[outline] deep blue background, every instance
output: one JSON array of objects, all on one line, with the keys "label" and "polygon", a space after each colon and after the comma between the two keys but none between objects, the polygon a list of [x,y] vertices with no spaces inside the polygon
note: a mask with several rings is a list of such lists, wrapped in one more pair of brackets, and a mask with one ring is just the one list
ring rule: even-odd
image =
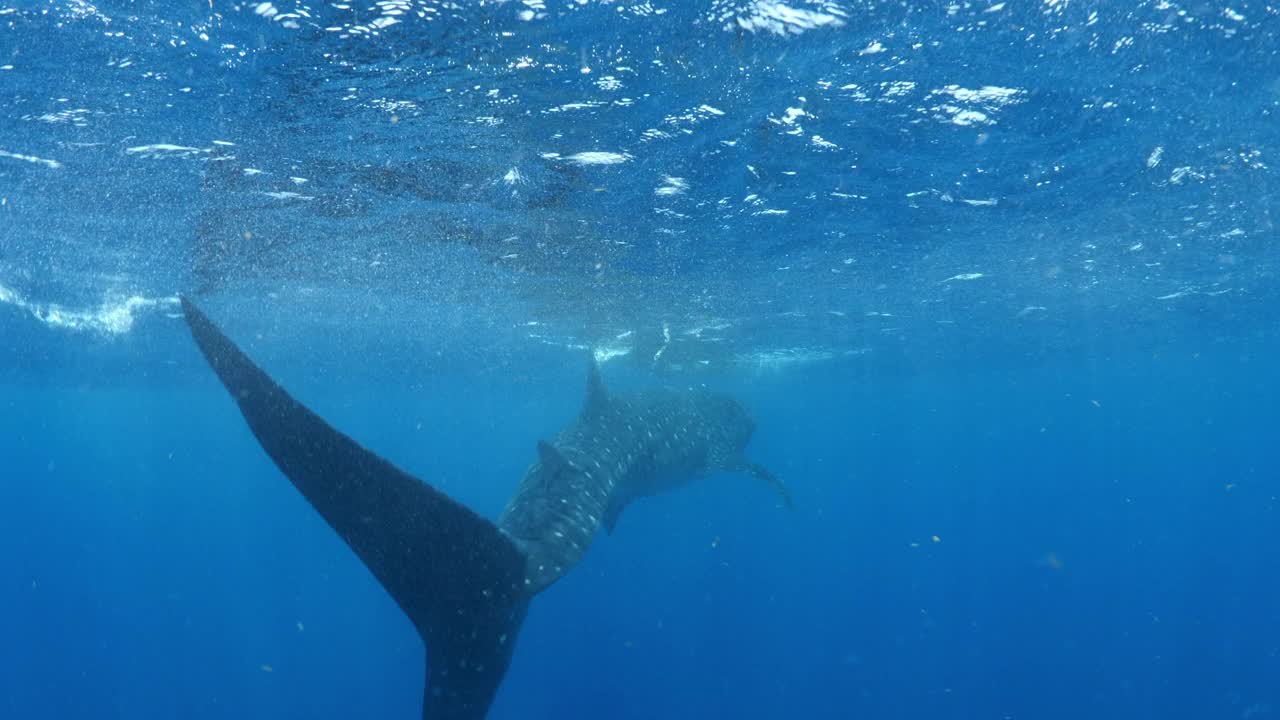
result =
[{"label": "deep blue background", "polygon": [[[1280,134],[1280,10],[1262,3],[918,3],[822,0],[470,3],[419,0],[378,33],[353,30],[392,8],[280,1],[276,16],[225,1],[0,2],[0,718],[155,720],[173,718],[416,718],[422,689],[424,648],[391,600],[266,459],[174,316],[176,294],[196,294],[217,321],[298,396],[360,441],[491,518],[497,514],[543,439],[573,418],[582,395],[585,348],[625,352],[604,366],[612,388],[708,385],[742,399],[759,423],[749,454],[788,481],[798,507],[788,513],[760,483],[727,474],[634,506],[577,569],[535,602],[493,718],[1270,718],[1280,714],[1280,453],[1277,442],[1280,251],[1274,221]],[[761,29],[781,6],[840,22]],[[616,165],[574,163],[581,152],[616,152]],[[311,18],[290,29],[280,15],[302,8]]]},{"label": "deep blue background", "polygon": [[[494,717],[1239,717],[1272,704],[1280,666],[1274,422],[1277,374],[1262,348],[1221,345],[1193,354],[1063,358],[1051,365],[1012,371],[875,375],[839,364],[790,373],[742,374],[719,383],[751,404],[761,426],[750,453],[788,479],[799,507],[788,514],[763,487],[737,476],[718,476],[674,495],[638,503],[576,571],[536,601]],[[184,384],[5,385],[3,427],[6,482],[0,485],[0,520],[6,551],[2,619],[6,648],[0,707],[8,717],[110,718],[193,717],[414,717],[419,699],[423,654],[412,628],[359,564],[269,464],[211,374]],[[376,449],[492,517],[532,455],[532,443],[574,416],[582,373],[549,357],[530,365],[524,377],[454,373],[421,379],[406,389],[274,368],[299,395]],[[605,371],[611,383],[633,388],[645,379],[622,368]],[[200,369],[193,348],[174,348],[176,361]]]}]

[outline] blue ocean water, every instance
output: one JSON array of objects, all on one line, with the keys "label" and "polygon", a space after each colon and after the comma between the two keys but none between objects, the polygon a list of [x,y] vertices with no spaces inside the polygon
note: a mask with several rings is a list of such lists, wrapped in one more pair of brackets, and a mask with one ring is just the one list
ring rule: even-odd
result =
[{"label": "blue ocean water", "polygon": [[900,2],[789,0],[269,3],[0,0],[0,668],[0,716],[16,718],[418,718],[425,660],[422,643],[392,600],[263,454],[182,325],[176,297],[192,296],[289,390],[351,436],[489,518],[497,515],[544,439],[576,416],[592,353],[611,388],[713,388],[741,399],[758,423],[748,453],[786,480],[797,503],[790,512],[760,483],[726,473],[636,504],[575,570],[535,601],[490,717],[749,718],[1265,718],[1280,715],[1280,481],[1274,410],[1280,400],[1273,184],[1280,143],[1280,10],[1266,3]]}]

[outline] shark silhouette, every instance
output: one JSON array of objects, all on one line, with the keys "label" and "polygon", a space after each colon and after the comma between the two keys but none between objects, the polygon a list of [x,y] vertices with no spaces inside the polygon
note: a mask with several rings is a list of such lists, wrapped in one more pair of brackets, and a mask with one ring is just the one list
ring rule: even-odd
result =
[{"label": "shark silhouette", "polygon": [[739,404],[724,395],[651,392],[629,396],[610,396],[591,363],[584,406],[578,418],[551,442],[538,442],[538,456],[496,524],[487,520],[366,449],[294,399],[257,366],[190,301],[182,299],[183,313],[197,345],[238,406],[257,440],[276,465],[363,562],[417,628],[429,652],[422,714],[425,720],[480,720],[485,716],[509,663],[530,600],[570,570],[582,557],[602,526],[611,533],[621,512],[634,500],[680,486],[714,470],[743,471],[770,483],[790,506],[787,489],[776,477],[742,455],[755,425]]}]

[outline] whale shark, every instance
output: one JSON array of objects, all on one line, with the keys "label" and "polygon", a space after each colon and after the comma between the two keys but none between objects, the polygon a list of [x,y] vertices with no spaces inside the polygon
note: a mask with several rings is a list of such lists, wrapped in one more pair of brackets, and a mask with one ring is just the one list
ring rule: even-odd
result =
[{"label": "whale shark", "polygon": [[613,532],[624,509],[639,499],[675,489],[715,471],[742,472],[769,484],[789,507],[793,503],[786,487],[776,476],[744,455],[755,424],[741,405],[726,395],[652,390],[633,394],[612,394],[606,389],[594,359],[589,365],[585,400],[578,417],[551,440],[537,442],[537,456],[496,522],[488,520],[364,447],[299,402],[262,370],[189,299],[181,299],[183,314],[197,346],[236,404],[257,441],[277,467],[365,565],[414,625],[428,650],[422,708],[423,720],[480,720],[485,717],[512,658],[515,642],[531,600],[576,566],[601,530]]}]

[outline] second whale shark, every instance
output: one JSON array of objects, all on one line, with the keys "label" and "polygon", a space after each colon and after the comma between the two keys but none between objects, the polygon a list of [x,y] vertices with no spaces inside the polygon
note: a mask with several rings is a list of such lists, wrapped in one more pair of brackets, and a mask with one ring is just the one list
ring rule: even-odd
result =
[{"label": "second whale shark", "polygon": [[611,533],[622,511],[634,500],[678,487],[714,471],[741,471],[769,483],[790,507],[788,489],[772,474],[743,455],[755,425],[744,409],[730,397],[707,392],[688,394],[657,391],[615,396],[606,391],[594,362],[590,365],[585,403],[577,419],[550,441],[538,442],[538,456],[495,524],[366,449],[298,402],[249,359],[200,309],[184,297],[183,313],[197,345],[236,403],[257,440],[276,465],[364,563],[414,624],[428,648],[423,720],[482,720],[508,667],[530,600],[569,571],[582,558],[601,527]]}]

